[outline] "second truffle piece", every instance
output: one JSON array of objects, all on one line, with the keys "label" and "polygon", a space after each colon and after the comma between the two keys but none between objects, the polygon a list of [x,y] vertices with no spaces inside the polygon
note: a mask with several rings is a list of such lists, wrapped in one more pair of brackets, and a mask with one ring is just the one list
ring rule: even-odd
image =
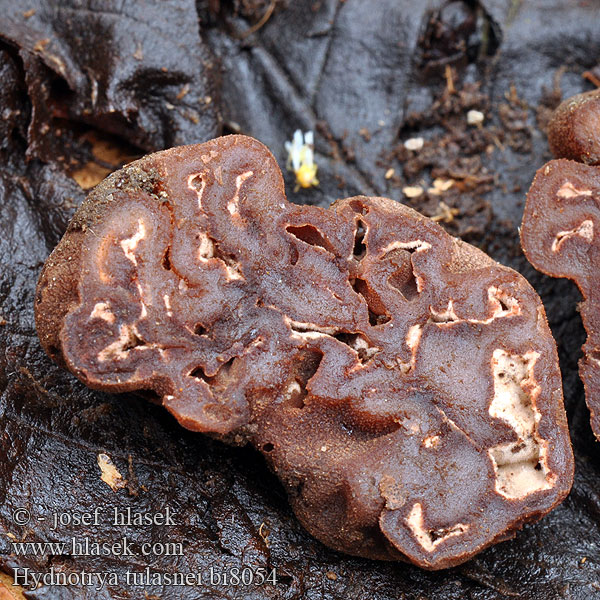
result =
[{"label": "second truffle piece", "polygon": [[580,372],[585,387],[586,399],[591,415],[591,424],[596,437],[600,439],[600,242],[598,235],[600,225],[600,168],[562,159],[550,161],[538,171],[528,193],[521,230],[522,247],[528,260],[541,272],[554,277],[565,277],[574,280],[585,299],[580,306],[580,312],[588,337],[583,349],[584,355],[579,364]]},{"label": "second truffle piece", "polygon": [[526,256],[533,266],[547,275],[572,279],[578,286],[584,298],[580,306],[580,312],[588,337],[583,349],[584,355],[579,364],[580,374],[585,387],[586,401],[591,414],[591,424],[596,438],[600,439],[600,241],[599,233],[600,221],[600,89],[570,97],[560,105],[551,119],[549,127],[549,143],[554,154],[561,159],[551,161],[538,170],[527,196],[521,231],[522,246]]},{"label": "second truffle piece", "polygon": [[596,165],[600,163],[600,89],[572,96],[562,102],[556,110],[549,124],[548,139],[551,151],[556,158],[566,158],[590,165]]}]

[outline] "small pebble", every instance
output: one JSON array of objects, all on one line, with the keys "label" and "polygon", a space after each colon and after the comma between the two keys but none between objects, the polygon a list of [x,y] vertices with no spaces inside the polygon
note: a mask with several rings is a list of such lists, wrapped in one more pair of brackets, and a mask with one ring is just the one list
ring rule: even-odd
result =
[{"label": "small pebble", "polygon": [[404,145],[407,150],[413,151],[417,151],[423,148],[424,140],[421,136],[416,138],[410,138],[405,141]]},{"label": "small pebble", "polygon": [[440,178],[436,178],[433,182],[433,187],[429,188],[428,191],[431,194],[436,195],[440,195],[452,187],[455,181],[451,179],[445,180]]},{"label": "small pebble", "polygon": [[484,120],[484,115],[481,111],[473,110],[469,110],[467,114],[467,124],[476,126],[482,124]]},{"label": "small pebble", "polygon": [[407,198],[414,198],[418,197],[423,194],[423,188],[420,186],[406,186],[408,187],[404,187],[402,191]]}]

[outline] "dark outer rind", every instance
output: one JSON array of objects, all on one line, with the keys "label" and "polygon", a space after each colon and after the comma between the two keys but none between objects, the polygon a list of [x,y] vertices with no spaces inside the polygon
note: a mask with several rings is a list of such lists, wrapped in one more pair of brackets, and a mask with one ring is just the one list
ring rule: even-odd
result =
[{"label": "dark outer rind", "polygon": [[551,151],[556,158],[564,158],[590,165],[596,165],[600,163],[600,89],[572,96],[563,101],[555,111],[550,121],[548,131],[548,140]]},{"label": "dark outer rind", "polygon": [[[528,193],[521,229],[521,241],[525,255],[535,268],[552,277],[564,277],[575,281],[585,300],[579,304],[579,311],[588,336],[583,348],[584,355],[579,362],[580,374],[584,383],[586,402],[590,411],[591,424],[596,437],[600,440],[600,366],[597,361],[600,356],[600,332],[598,318],[600,311],[600,301],[598,267],[600,263],[600,246],[597,241],[600,228],[600,168],[562,159],[557,159],[549,162],[538,170]],[[551,249],[560,232],[576,231],[585,222],[592,223],[591,239],[581,235],[564,236],[557,238],[562,241],[555,252]],[[575,189],[584,193],[566,197],[560,191],[567,181],[572,183]]]},{"label": "dark outer rind", "polygon": [[[456,565],[529,521],[539,518],[563,499],[571,486],[573,465],[563,409],[556,352],[538,296],[519,274],[494,262],[478,250],[447,235],[438,225],[408,208],[385,199],[358,197],[337,202],[332,211],[289,205],[285,200],[281,175],[271,154],[257,141],[241,136],[229,136],[198,146],[177,148],[138,160],[95,190],[78,214],[40,279],[36,313],[45,347],[61,343],[69,368],[89,386],[115,391],[153,388],[186,428],[228,434],[251,442],[263,452],[286,486],[295,511],[308,530],[330,546],[354,554],[379,558],[397,558],[399,550],[416,565],[435,569]],[[158,215],[172,211],[172,222],[183,231],[201,203],[200,219],[207,215],[211,234],[225,253],[237,252],[246,284],[262,287],[262,303],[280,305],[271,316],[275,334],[268,344],[285,342],[286,330],[276,324],[279,309],[297,320],[316,319],[318,328],[337,323],[342,332],[362,332],[385,350],[386,338],[396,339],[399,348],[407,333],[387,295],[398,301],[398,292],[382,286],[391,272],[378,275],[390,243],[420,241],[432,250],[411,255],[412,270],[422,278],[423,296],[440,313],[453,297],[460,322],[440,326],[427,322],[417,313],[426,349],[404,384],[379,375],[371,404],[351,388],[377,373],[373,364],[359,367],[355,354],[330,335],[318,335],[285,352],[293,352],[312,347],[327,359],[311,377],[303,411],[257,383],[246,389],[248,409],[237,403],[227,420],[206,420],[187,390],[180,396],[164,374],[97,376],[85,369],[85,353],[78,349],[78,335],[93,340],[95,333],[76,329],[78,317],[63,304],[57,313],[52,311],[63,290],[56,286],[58,257],[63,259],[72,251],[63,240],[83,234],[82,257],[101,247],[105,224],[127,199],[129,212],[144,206]],[[557,478],[551,487],[508,501],[485,489],[494,478],[484,449],[511,439],[505,424],[484,425],[485,406],[477,411],[477,402],[488,397],[491,367],[478,372],[473,365],[490,364],[492,350],[505,345],[508,353],[523,355],[534,348],[538,355],[533,376],[539,388],[539,435],[549,443],[548,470]],[[468,534],[442,544],[439,551],[424,552],[405,531],[408,507],[382,489],[391,486],[429,486],[433,480],[442,489],[475,485],[474,492],[481,495],[469,508]],[[313,312],[312,318],[301,305],[285,304],[286,293],[277,291],[285,272],[277,270],[277,252],[291,242],[288,227],[313,227],[321,232],[329,251],[301,241],[295,242],[298,270],[305,261],[316,261],[315,282],[334,256],[342,272],[334,270],[311,292],[318,308],[316,289],[329,289],[342,274],[347,287],[337,287],[339,295],[349,294],[340,306],[341,314]],[[432,460],[401,430],[420,417],[453,441]],[[364,276],[373,310],[391,310],[390,328],[368,326],[365,304],[358,304],[346,278]],[[453,493],[439,506],[421,499],[432,528],[448,526],[448,513],[465,514],[465,500]],[[227,229],[238,217],[225,216],[225,205],[245,170],[253,173],[244,191],[239,191],[239,214],[244,216],[234,239]],[[490,291],[496,286],[507,295],[508,306],[515,299],[520,312],[509,317],[493,317]],[[365,257],[351,260],[354,232],[347,226],[360,218],[367,228]],[[393,396],[402,392],[402,421],[383,410],[381,390]],[[177,273],[186,268],[184,247],[173,237],[170,262]],[[468,339],[484,338],[478,321],[491,318],[492,338],[480,349],[468,345]],[[397,470],[397,453],[421,456],[416,472]],[[198,198],[189,183],[198,174],[211,192]],[[335,361],[347,362],[348,381],[325,377],[339,368]],[[452,456],[453,447],[461,448],[460,461],[472,460],[470,475],[460,475],[459,458]],[[356,479],[357,464],[376,474],[373,483]],[[255,352],[251,364],[254,369],[274,368]],[[264,226],[263,245],[274,253],[262,255],[255,239]],[[79,303],[91,288],[83,277],[78,283]],[[447,356],[431,357],[443,343],[448,345]],[[468,381],[453,392],[449,392],[462,375]],[[47,314],[50,327],[61,326],[59,338],[45,324]],[[69,307],[73,304],[75,286],[68,287]],[[191,270],[186,276],[187,286],[194,290]],[[402,300],[407,315],[416,309]],[[452,471],[458,472],[456,481],[446,481]],[[437,360],[449,361],[439,373]],[[149,250],[141,250],[140,259],[145,263]],[[252,373],[233,369],[252,381]],[[338,430],[341,423],[350,428],[349,433]],[[355,304],[357,313],[343,316]],[[459,331],[447,341],[446,331]],[[487,515],[481,525],[480,508]],[[88,274],[88,262],[79,266]],[[282,383],[272,379],[273,390]],[[480,482],[476,475],[488,471]],[[416,490],[405,492],[413,498]]]}]

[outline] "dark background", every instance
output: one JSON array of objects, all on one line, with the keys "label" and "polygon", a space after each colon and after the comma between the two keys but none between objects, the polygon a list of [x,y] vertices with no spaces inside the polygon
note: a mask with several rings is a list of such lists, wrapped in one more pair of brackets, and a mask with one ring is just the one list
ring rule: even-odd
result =
[{"label": "dark background", "polygon": [[[549,159],[545,129],[551,109],[564,97],[593,88],[600,75],[600,1],[510,0],[440,2],[335,0],[206,0],[66,1],[0,0],[0,565],[6,572],[17,566],[39,571],[138,571],[183,572],[243,566],[277,568],[278,584],[253,587],[106,589],[42,587],[25,595],[37,599],[183,598],[431,600],[513,598],[548,600],[600,598],[600,453],[591,433],[576,364],[585,335],[576,309],[580,296],[571,282],[545,278],[528,265],[518,245],[518,231],[525,194],[536,169]],[[433,574],[408,565],[355,559],[330,550],[306,534],[292,515],[281,487],[254,450],[230,447],[180,428],[165,411],[131,395],[114,396],[90,391],[47,359],[35,335],[32,304],[38,272],[89,187],[130,159],[172,145],[201,142],[223,133],[242,132],[267,144],[285,169],[285,143],[297,128],[315,131],[320,187],[293,193],[294,174],[285,173],[291,201],[327,206],[337,198],[360,193],[393,197],[437,219],[449,230],[524,274],[541,294],[560,353],[566,405],[576,457],[575,485],[568,499],[550,515],[460,567]],[[86,534],[95,540],[184,541],[186,557],[74,558],[67,556],[11,556],[10,541],[59,541]],[[92,510],[97,505],[155,512],[169,505],[176,514],[176,528],[67,527],[52,533],[47,522],[18,528],[10,518],[16,506],[46,517],[57,511]],[[115,493],[101,478],[96,456],[108,453],[127,483]],[[441,196],[427,191],[436,177],[455,181]],[[482,127],[467,126],[466,115],[471,108],[485,113]],[[416,154],[405,150],[403,140],[423,136],[424,148]],[[426,193],[410,201],[401,191],[406,186],[422,185]]]}]

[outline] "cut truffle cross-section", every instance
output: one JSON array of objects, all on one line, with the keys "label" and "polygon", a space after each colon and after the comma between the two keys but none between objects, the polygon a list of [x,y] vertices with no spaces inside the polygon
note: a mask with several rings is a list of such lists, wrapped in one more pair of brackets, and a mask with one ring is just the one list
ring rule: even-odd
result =
[{"label": "cut truffle cross-section", "polygon": [[248,442],[261,450],[285,486],[298,518],[311,533],[333,548],[360,556],[411,561],[431,570],[456,565],[552,509],[570,490],[573,464],[562,401],[556,351],[540,300],[522,276],[448,234],[436,223],[389,199],[358,197],[337,201],[329,210],[287,202],[281,173],[269,150],[251,138],[230,135],[198,146],[182,147],[147,156],[109,177],[88,196],[45,266],[39,282],[36,307],[38,333],[46,350],[90,387],[116,392],[151,390],[183,426],[237,443]]},{"label": "cut truffle cross-section", "polygon": [[576,283],[584,298],[578,309],[588,336],[583,348],[584,354],[579,363],[579,371],[585,387],[586,400],[591,416],[591,425],[596,438],[600,439],[600,186],[600,89],[569,98],[560,105],[551,119],[549,130],[550,146],[557,159],[549,162],[538,170],[527,196],[521,231],[522,246],[527,258],[537,269],[550,276],[569,278]]}]

